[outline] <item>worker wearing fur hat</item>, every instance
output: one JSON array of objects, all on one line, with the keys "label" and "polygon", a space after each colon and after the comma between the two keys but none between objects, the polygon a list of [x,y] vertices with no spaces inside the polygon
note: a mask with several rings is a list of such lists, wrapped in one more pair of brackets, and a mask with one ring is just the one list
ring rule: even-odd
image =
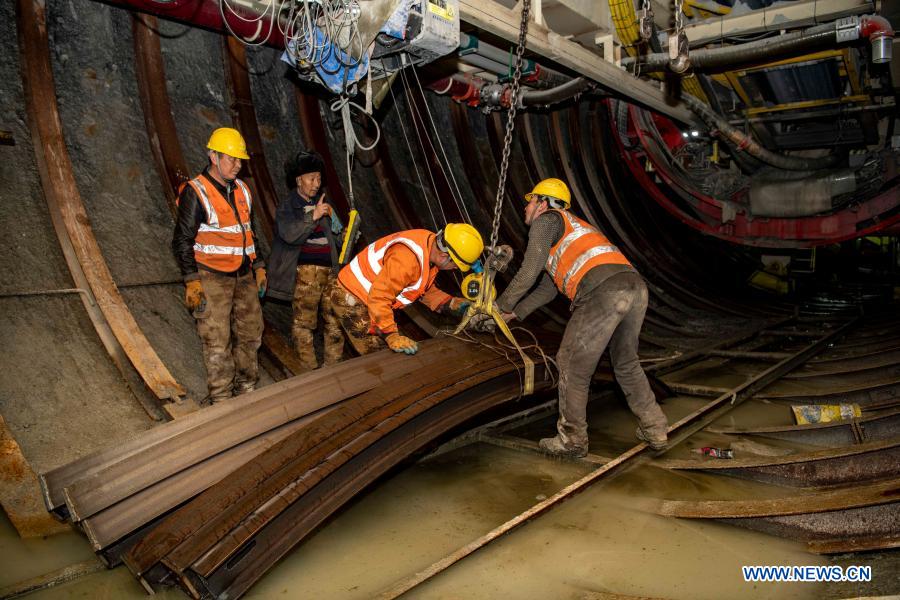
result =
[{"label": "worker wearing fur hat", "polygon": [[337,274],[339,234],[343,226],[325,195],[324,164],[318,153],[300,152],[286,166],[286,179],[291,192],[279,206],[276,213],[275,231],[269,265],[268,297],[292,302],[293,315],[292,324],[293,343],[305,368],[312,370],[319,366],[314,343],[320,311],[324,325],[324,365],[339,363],[343,355],[344,339],[340,326],[327,306],[329,299],[323,292]]}]

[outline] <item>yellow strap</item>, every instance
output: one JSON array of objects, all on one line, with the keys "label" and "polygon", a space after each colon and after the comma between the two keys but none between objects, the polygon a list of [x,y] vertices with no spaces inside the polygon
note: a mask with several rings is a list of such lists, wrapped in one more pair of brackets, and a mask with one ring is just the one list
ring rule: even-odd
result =
[{"label": "yellow strap", "polygon": [[531,395],[534,390],[534,362],[523,350],[511,332],[499,311],[493,303],[493,298],[490,292],[493,288],[493,274],[485,270],[479,297],[468,309],[462,320],[453,333],[457,335],[461,333],[474,315],[479,313],[491,316],[497,325],[519,353],[524,365],[525,372],[523,390],[523,395]]}]

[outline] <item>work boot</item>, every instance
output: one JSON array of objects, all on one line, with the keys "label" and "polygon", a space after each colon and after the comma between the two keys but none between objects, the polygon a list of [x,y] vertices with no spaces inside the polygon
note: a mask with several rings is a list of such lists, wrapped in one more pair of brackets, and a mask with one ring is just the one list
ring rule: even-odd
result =
[{"label": "work boot", "polygon": [[569,447],[565,446],[558,436],[551,438],[544,438],[539,441],[539,447],[544,451],[552,455],[567,458],[584,458],[587,454],[587,448],[575,446]]},{"label": "work boot", "polygon": [[234,388],[234,397],[239,396],[251,392],[255,391],[256,387],[254,383],[242,382],[243,383],[236,384]]},{"label": "work boot", "polygon": [[662,438],[652,437],[646,434],[643,428],[639,425],[636,430],[635,435],[639,440],[648,444],[650,448],[656,451],[667,449],[667,437],[664,433]]}]

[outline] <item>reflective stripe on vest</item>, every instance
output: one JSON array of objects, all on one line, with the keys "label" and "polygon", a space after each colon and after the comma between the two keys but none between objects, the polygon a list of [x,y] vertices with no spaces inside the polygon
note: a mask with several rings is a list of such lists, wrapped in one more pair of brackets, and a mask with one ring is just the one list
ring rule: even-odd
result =
[{"label": "reflective stripe on vest", "polygon": [[395,244],[401,244],[413,252],[419,271],[418,279],[402,289],[392,303],[392,309],[401,309],[418,300],[432,284],[438,271],[429,264],[429,243],[433,243],[434,233],[426,230],[407,230],[383,237],[368,246],[356,256],[338,273],[338,279],[344,288],[368,305],[368,296],[374,281],[383,269],[383,262],[386,251]]},{"label": "reflective stripe on vest", "polygon": [[559,242],[551,248],[546,268],[560,291],[573,300],[576,293],[578,284],[587,272],[595,266],[603,264],[618,264],[631,265],[626,257],[596,228],[566,211],[553,209],[563,217],[564,233]]},{"label": "reflective stripe on vest", "polygon": [[241,180],[235,180],[234,199],[235,207],[231,208],[226,199],[212,183],[205,176],[199,176],[187,182],[195,191],[206,214],[206,219],[199,227],[193,247],[195,259],[198,263],[220,272],[234,272],[240,267],[246,254],[252,262],[256,258],[255,247],[250,220],[252,201],[249,190]]}]

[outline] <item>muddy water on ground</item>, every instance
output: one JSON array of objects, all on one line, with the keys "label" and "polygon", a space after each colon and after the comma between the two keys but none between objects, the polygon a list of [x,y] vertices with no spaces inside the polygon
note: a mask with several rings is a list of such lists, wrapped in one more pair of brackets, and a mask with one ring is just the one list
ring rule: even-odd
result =
[{"label": "muddy water on ground", "polygon": [[[511,598],[586,599],[599,592],[670,598],[818,598],[847,596],[826,584],[753,584],[742,581],[741,565],[828,565],[827,559],[806,553],[804,545],[721,524],[658,517],[652,509],[660,498],[702,499],[765,498],[794,493],[784,489],[699,473],[670,472],[648,465],[593,487],[458,564],[408,595],[412,598]],[[380,482],[291,553],[249,592],[248,598],[370,598],[394,582],[424,568],[586,474],[585,466],[477,443],[412,465]],[[0,528],[0,587],[90,558],[88,543],[74,534],[42,541],[24,542],[14,538],[7,521]],[[123,567],[34,594],[31,598],[144,598],[144,592]],[[619,401],[592,407],[592,452],[613,455],[634,444],[633,419]],[[677,397],[663,406],[671,421],[694,410],[704,401]],[[552,418],[521,433],[530,436],[553,431]],[[163,598],[183,598],[178,590],[166,590]],[[874,571],[875,583],[893,575]],[[689,446],[682,455],[672,452],[672,458],[690,457]],[[867,564],[864,556],[847,564]],[[759,405],[748,412],[763,412],[767,406]]]}]

